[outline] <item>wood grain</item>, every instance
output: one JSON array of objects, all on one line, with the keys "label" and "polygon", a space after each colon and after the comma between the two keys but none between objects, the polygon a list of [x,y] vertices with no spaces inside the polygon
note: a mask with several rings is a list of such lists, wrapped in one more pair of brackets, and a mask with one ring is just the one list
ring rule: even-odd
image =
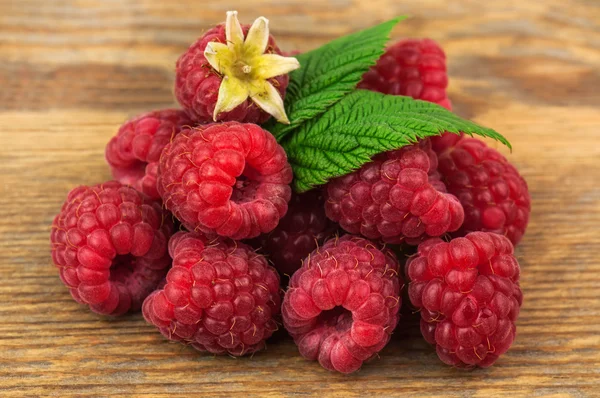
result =
[{"label": "wood grain", "polygon": [[[103,396],[122,393],[127,396],[289,396],[512,396],[585,397],[600,396],[600,146],[598,129],[600,124],[600,4],[595,0],[496,1],[484,2],[473,0],[402,2],[391,0],[308,0],[207,2],[187,0],[171,5],[159,0],[0,0],[0,14],[0,314],[0,396]],[[395,37],[428,36],[440,41],[449,55],[451,81],[450,92],[457,113],[498,129],[516,148],[510,156],[529,182],[534,207],[528,233],[518,249],[525,301],[518,323],[518,337],[512,349],[491,369],[465,372],[445,367],[419,336],[414,319],[406,318],[380,357],[353,376],[334,375],[301,358],[289,338],[279,336],[264,353],[243,359],[204,356],[188,348],[167,342],[137,314],[114,320],[93,315],[69,297],[50,261],[48,239],[51,221],[69,189],[79,184],[91,184],[110,178],[103,157],[104,145],[125,119],[141,111],[172,105],[173,66],[177,56],[208,26],[223,19],[225,10],[237,8],[245,21],[266,14],[282,48],[307,50],[338,36],[403,13],[413,17],[396,30]]]}]

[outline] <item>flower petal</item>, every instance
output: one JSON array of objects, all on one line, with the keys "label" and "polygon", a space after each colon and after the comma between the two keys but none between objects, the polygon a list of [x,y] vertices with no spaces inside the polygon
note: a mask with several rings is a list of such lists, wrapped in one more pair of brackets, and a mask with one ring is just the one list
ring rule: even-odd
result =
[{"label": "flower petal", "polygon": [[269,27],[268,25],[269,21],[264,17],[258,17],[254,22],[250,28],[246,37],[244,44],[244,48],[246,53],[250,56],[256,56],[264,53],[267,47],[268,42],[269,38]]},{"label": "flower petal", "polygon": [[230,51],[227,45],[217,42],[211,42],[207,44],[204,53],[205,57],[211,66],[218,72],[223,73],[223,71],[227,65],[225,65],[224,60],[230,59],[229,58]]},{"label": "flower petal", "polygon": [[251,94],[251,99],[262,109],[273,116],[278,121],[285,124],[291,124],[286,114],[282,98],[276,88],[270,83],[266,81],[263,81],[260,87],[253,87]]},{"label": "flower petal", "polygon": [[227,112],[232,110],[237,106],[244,102],[248,98],[249,94],[247,86],[241,80],[227,76],[223,76],[223,79],[219,89],[218,98],[213,114],[213,120],[216,121],[218,114],[222,112]]},{"label": "flower petal", "polygon": [[244,36],[242,28],[237,16],[237,11],[227,11],[226,24],[225,26],[226,30],[226,37],[227,43],[230,48],[240,48],[243,44],[244,40]]},{"label": "flower petal", "polygon": [[293,57],[286,57],[276,54],[264,54],[256,59],[256,63],[253,65],[256,69],[255,74],[256,77],[262,79],[267,79],[288,73],[300,67],[299,61]]}]

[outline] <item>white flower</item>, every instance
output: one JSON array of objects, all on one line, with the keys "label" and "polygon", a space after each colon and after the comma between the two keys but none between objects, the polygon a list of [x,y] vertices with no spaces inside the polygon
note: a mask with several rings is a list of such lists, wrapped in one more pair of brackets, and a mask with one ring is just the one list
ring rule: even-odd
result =
[{"label": "white flower", "polygon": [[226,43],[212,42],[206,46],[204,54],[211,66],[223,76],[219,90],[217,103],[213,115],[214,121],[219,113],[230,111],[245,101],[248,97],[262,109],[273,116],[278,122],[290,124],[284,108],[283,100],[276,88],[267,79],[288,73],[300,67],[297,58],[265,53],[269,38],[268,20],[262,16],[255,20],[245,38],[236,11],[228,11],[226,21]]}]

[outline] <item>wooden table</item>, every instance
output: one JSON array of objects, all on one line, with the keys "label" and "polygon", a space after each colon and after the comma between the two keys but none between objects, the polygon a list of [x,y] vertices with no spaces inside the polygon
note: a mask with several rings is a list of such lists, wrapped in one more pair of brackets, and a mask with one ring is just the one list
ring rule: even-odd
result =
[{"label": "wooden table", "polygon": [[[198,396],[396,396],[430,395],[473,396],[600,396],[600,3],[595,0],[494,1],[440,0],[405,2],[382,0],[187,1],[135,0],[1,0],[0,5],[0,379],[0,396],[79,395],[101,396],[110,394],[172,396],[194,393]],[[48,238],[52,219],[71,187],[110,179],[104,160],[104,145],[123,121],[139,112],[174,105],[172,94],[174,63],[180,53],[208,26],[223,19],[225,11],[235,7],[245,22],[263,14],[271,19],[273,31],[284,49],[308,50],[331,39],[400,14],[413,15],[396,30],[394,37],[429,36],[441,42],[449,56],[451,83],[449,92],[457,113],[493,127],[509,138],[515,148],[510,157],[529,181],[533,211],[528,233],[516,252],[522,266],[522,287],[526,298],[518,324],[518,338],[510,351],[491,369],[464,372],[444,366],[421,339],[413,321],[406,320],[379,358],[351,377],[333,374],[301,358],[288,337],[270,344],[266,352],[244,359],[206,356],[165,340],[137,314],[114,320],[94,315],[71,299],[50,259]]]}]

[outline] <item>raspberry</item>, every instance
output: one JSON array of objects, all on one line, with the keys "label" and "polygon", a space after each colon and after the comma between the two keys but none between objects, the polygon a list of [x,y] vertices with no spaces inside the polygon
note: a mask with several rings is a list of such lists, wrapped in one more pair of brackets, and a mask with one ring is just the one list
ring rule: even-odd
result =
[{"label": "raspberry", "polygon": [[301,265],[303,259],[328,237],[334,233],[336,225],[325,217],[324,200],[321,190],[314,190],[303,194],[292,194],[287,214],[281,220],[279,224],[271,233],[263,235],[251,243],[256,247],[260,247],[274,265],[281,275],[292,275]]},{"label": "raspberry", "polygon": [[106,147],[106,158],[111,168],[113,177],[123,184],[130,186],[154,199],[160,199],[156,187],[156,176],[160,154],[167,143],[185,126],[193,126],[192,122],[183,110],[167,109],[144,114],[130,120],[121,126],[116,136],[112,138]]},{"label": "raspberry", "polygon": [[268,265],[264,257],[255,253],[247,245],[227,239],[219,238],[209,242],[204,236],[196,233],[177,232],[169,243],[169,250],[173,258],[173,266],[168,272],[164,288],[153,293],[143,302],[143,315],[147,321],[157,327],[162,334],[169,339],[191,345],[200,351],[238,356],[249,354],[263,349],[266,341],[278,327],[274,317],[279,314],[281,301],[279,290],[279,278],[276,271]]},{"label": "raspberry", "polygon": [[60,277],[78,303],[89,305],[91,310],[100,314],[118,315],[139,310],[145,297],[154,289],[165,275],[171,263],[167,250],[167,242],[172,232],[171,217],[162,210],[160,205],[138,192],[115,181],[90,187],[82,186],[73,189],[53,222],[51,235],[52,257],[54,264],[60,269]]},{"label": "raspberry", "polygon": [[507,350],[515,339],[516,329],[515,324],[522,302],[522,293],[519,286],[519,264],[513,254],[513,246],[507,238],[501,235],[485,232],[474,232],[462,237],[456,238],[447,243],[436,237],[426,241],[419,246],[417,255],[409,259],[406,266],[410,282],[408,291],[412,305],[419,309],[421,314],[421,330],[425,339],[436,346],[437,354],[442,361],[456,367],[489,367]]},{"label": "raspberry", "polygon": [[464,216],[462,207],[454,196],[437,190],[438,183],[428,181],[428,172],[432,172],[431,161],[427,150],[428,142],[421,142],[401,149],[377,155],[373,161],[362,166],[359,170],[333,180],[327,184],[326,214],[332,220],[339,223],[342,228],[353,234],[361,234],[370,239],[382,239],[386,242],[393,243],[405,242],[414,244],[429,236],[439,236],[451,231],[455,231],[461,226]]},{"label": "raspberry", "polygon": [[421,39],[419,40],[407,40],[401,41],[388,48],[375,65],[364,76],[358,87],[387,94],[408,96],[418,99],[436,103],[451,110],[451,103],[447,97],[446,90],[448,83],[445,53],[436,42],[430,39]]},{"label": "raspberry", "polygon": [[456,234],[460,236],[472,231],[486,231],[493,232],[507,236],[514,245],[520,241],[525,232],[528,223],[531,206],[527,184],[515,168],[496,150],[488,147],[485,143],[479,140],[465,137],[460,139],[454,144],[439,153],[439,170],[450,193],[456,195],[465,210],[465,221],[462,227]]},{"label": "raspberry", "polygon": [[398,262],[392,251],[380,251],[369,241],[359,237],[347,235],[341,238],[330,239],[320,248],[311,253],[302,266],[292,277],[282,305],[284,326],[294,339],[302,356],[310,360],[317,360],[324,368],[350,374],[359,369],[363,362],[373,357],[385,347],[398,321],[398,312],[401,305],[400,292],[402,282],[398,275]]},{"label": "raspberry", "polygon": [[[434,41],[430,39],[414,39],[399,42],[389,48],[370,71],[366,73],[358,87],[393,95],[403,95],[436,103],[452,111],[451,101],[447,98],[446,90],[448,82],[446,63],[446,57],[441,47]],[[438,145],[447,145],[448,141],[452,142],[458,135],[450,133],[445,133],[438,137],[431,137],[431,141],[435,150]]]},{"label": "raspberry", "polygon": [[464,133],[457,134],[445,132],[438,136],[434,136],[430,137],[432,149],[436,154],[439,154],[450,147],[454,146],[464,135]]},{"label": "raspberry", "polygon": [[227,22],[210,29],[189,48],[177,61],[176,71],[175,94],[179,102],[195,120],[200,122],[217,121],[234,121],[261,124],[267,121],[272,114],[279,120],[288,122],[283,107],[283,98],[289,82],[287,72],[300,66],[295,58],[272,57],[282,53],[269,33],[268,22],[265,18],[258,18],[251,27],[247,25],[240,26],[235,12],[228,12]]},{"label": "raspberry", "polygon": [[271,134],[256,125],[230,122],[202,126],[183,131],[166,146],[161,156],[157,188],[166,205],[189,230],[199,230],[205,233],[230,237],[237,240],[256,237],[261,233],[271,232],[286,213],[291,194],[292,171],[284,151]]}]

